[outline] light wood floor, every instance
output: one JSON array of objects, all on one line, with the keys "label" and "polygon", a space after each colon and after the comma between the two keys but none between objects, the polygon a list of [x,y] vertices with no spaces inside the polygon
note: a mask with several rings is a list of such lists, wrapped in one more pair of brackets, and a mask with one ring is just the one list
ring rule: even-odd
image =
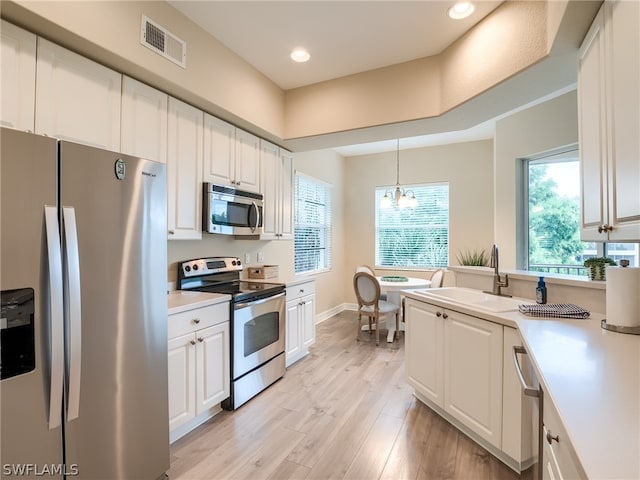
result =
[{"label": "light wood floor", "polygon": [[363,333],[360,343],[355,340],[355,312],[344,312],[318,325],[317,340],[309,355],[288,369],[285,377],[234,412],[223,412],[172,445],[170,479],[360,479],[518,479],[516,474],[413,397],[404,377],[404,332],[394,344],[382,343],[377,348],[374,339]]}]

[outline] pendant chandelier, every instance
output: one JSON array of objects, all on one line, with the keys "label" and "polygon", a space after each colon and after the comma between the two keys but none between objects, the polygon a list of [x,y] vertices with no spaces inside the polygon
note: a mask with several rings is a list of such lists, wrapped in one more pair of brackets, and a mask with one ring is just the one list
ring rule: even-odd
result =
[{"label": "pendant chandelier", "polygon": [[399,139],[397,139],[396,160],[396,183],[395,192],[391,189],[386,191],[380,202],[380,206],[383,208],[388,208],[393,205],[396,208],[403,209],[410,206],[412,208],[417,206],[418,202],[412,190],[405,190],[399,183]]}]

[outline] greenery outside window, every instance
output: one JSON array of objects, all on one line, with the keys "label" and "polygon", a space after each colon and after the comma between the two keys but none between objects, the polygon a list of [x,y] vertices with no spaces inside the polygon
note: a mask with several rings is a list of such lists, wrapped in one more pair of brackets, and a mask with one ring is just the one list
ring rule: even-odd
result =
[{"label": "greenery outside window", "polygon": [[377,187],[375,191],[375,261],[376,267],[416,268],[445,267],[449,265],[449,183],[434,183],[430,184],[405,186],[415,194],[419,206],[400,208],[394,206],[386,208],[380,206],[382,197],[391,187]]},{"label": "greenery outside window", "polygon": [[294,266],[296,274],[316,272],[331,269],[331,241],[332,237],[331,214],[331,185],[308,176],[296,172],[295,176],[294,239]]},{"label": "greenery outside window", "polygon": [[580,237],[580,176],[578,150],[573,149],[525,160],[525,190],[526,220],[527,224],[525,269],[533,271],[557,273],[571,275],[588,275],[583,263],[587,258],[607,256],[615,260],[628,259],[631,265],[638,265],[639,258],[638,243],[581,242]]}]

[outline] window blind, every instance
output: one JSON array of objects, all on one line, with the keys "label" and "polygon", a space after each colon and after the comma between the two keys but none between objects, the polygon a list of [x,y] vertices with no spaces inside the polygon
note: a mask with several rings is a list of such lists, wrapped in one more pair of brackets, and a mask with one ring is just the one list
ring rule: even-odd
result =
[{"label": "window blind", "polygon": [[395,187],[377,187],[375,193],[375,230],[376,238],[375,261],[377,267],[404,267],[411,268],[434,267],[446,267],[449,263],[449,186],[447,182],[438,184],[414,185],[404,188],[413,192],[418,200],[418,207],[400,209],[394,205],[385,209],[379,204],[386,191],[395,191]]},{"label": "window blind", "polygon": [[306,273],[331,268],[331,185],[310,177],[296,173],[295,180],[295,202],[294,217],[295,231],[294,235],[295,265],[295,273]]}]

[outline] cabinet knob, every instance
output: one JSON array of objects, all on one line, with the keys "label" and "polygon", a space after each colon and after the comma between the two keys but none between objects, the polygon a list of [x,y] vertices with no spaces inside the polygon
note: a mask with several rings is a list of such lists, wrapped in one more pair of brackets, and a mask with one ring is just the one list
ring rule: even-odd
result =
[{"label": "cabinet knob", "polygon": [[204,338],[202,337],[198,337],[198,342],[203,342],[204,340]]},{"label": "cabinet knob", "polygon": [[559,442],[559,438],[558,435],[553,436],[549,430],[548,430],[546,434],[546,439],[549,444],[552,444],[553,441]]},{"label": "cabinet knob", "polygon": [[193,321],[194,324],[199,324],[201,320],[198,318],[194,318]]},{"label": "cabinet knob", "polygon": [[442,314],[439,310],[437,313],[436,311],[436,316],[439,317],[443,316],[442,315]]},{"label": "cabinet knob", "polygon": [[175,233],[175,231],[173,230],[168,230],[168,234],[170,235],[174,235]]},{"label": "cabinet knob", "polygon": [[192,345],[196,345],[196,342],[194,340],[190,340],[190,344]]},{"label": "cabinet knob", "polygon": [[598,233],[602,233],[609,232],[613,231],[613,226],[606,224],[598,226]]},{"label": "cabinet knob", "polygon": [[442,315],[444,319],[447,319],[448,318],[448,314],[445,312],[446,313],[442,313],[444,314]]}]

